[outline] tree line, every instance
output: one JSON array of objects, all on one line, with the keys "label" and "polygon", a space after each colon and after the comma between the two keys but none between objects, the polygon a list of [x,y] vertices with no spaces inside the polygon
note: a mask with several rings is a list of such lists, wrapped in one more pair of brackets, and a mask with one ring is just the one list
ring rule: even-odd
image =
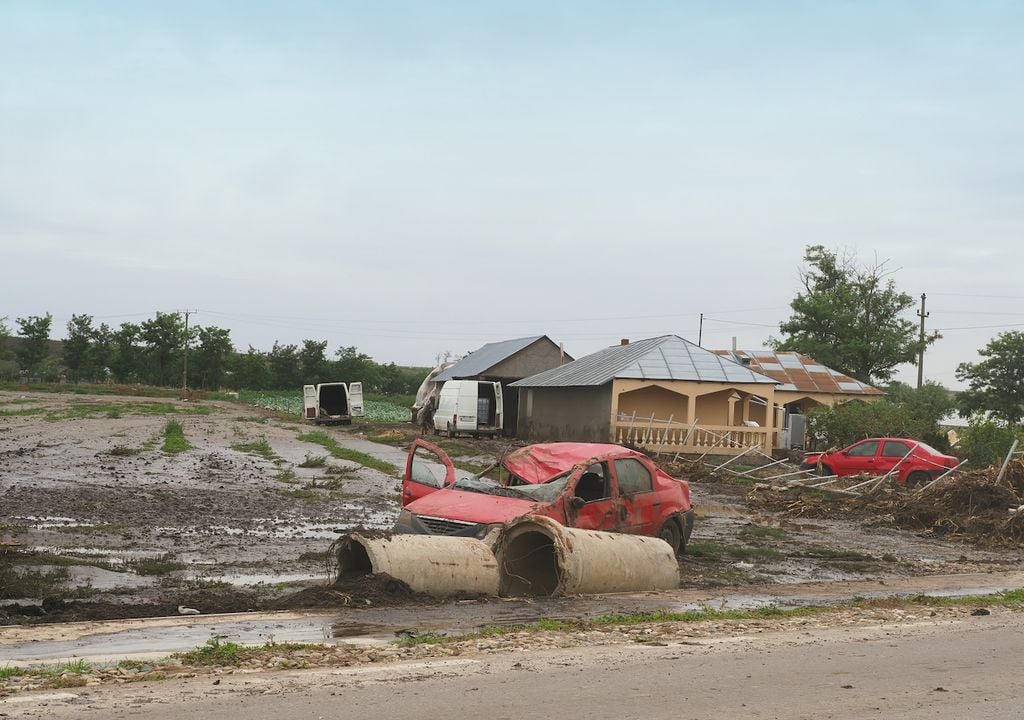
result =
[{"label": "tree line", "polygon": [[250,346],[246,352],[235,351],[228,329],[214,326],[189,325],[186,336],[185,321],[179,313],[160,313],[140,323],[124,322],[114,329],[105,323],[96,324],[89,314],[73,315],[66,325],[66,338],[58,343],[51,340],[52,315],[32,316],[15,319],[15,336],[4,318],[0,318],[0,378],[10,380],[18,378],[48,382],[149,384],[156,386],[176,386],[181,385],[186,338],[188,342],[188,387],[203,389],[261,390],[296,389],[302,385],[328,381],[362,381],[366,390],[386,394],[414,394],[428,369],[400,367],[393,363],[380,364],[353,346],[342,346],[329,358],[327,340],[303,340],[301,345],[276,343],[268,353]]}]

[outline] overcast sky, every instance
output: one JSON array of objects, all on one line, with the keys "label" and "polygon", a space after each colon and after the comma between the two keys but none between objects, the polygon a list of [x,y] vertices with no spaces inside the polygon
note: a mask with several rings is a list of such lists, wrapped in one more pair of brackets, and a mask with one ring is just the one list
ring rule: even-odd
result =
[{"label": "overcast sky", "polygon": [[704,346],[760,348],[787,315],[805,245],[853,248],[864,260],[888,260],[898,286],[914,296],[928,293],[929,325],[945,335],[926,358],[926,376],[955,387],[954,370],[1001,329],[1024,328],[1024,140],[1024,3],[1014,2],[469,2],[60,2],[0,0],[0,317],[52,313],[56,338],[72,313],[88,313],[112,325],[182,308],[200,309],[196,322],[230,328],[238,348],[313,338],[358,347],[380,361],[427,365],[442,351],[462,352],[494,340],[546,333],[577,357],[627,338],[676,333],[696,342],[700,312],[704,312]]}]

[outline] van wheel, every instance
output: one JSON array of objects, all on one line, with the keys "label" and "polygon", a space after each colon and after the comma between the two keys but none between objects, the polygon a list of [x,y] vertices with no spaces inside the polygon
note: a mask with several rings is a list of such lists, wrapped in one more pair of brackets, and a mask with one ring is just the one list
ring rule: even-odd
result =
[{"label": "van wheel", "polygon": [[455,431],[450,422],[447,425],[447,436],[450,440],[455,438]]}]

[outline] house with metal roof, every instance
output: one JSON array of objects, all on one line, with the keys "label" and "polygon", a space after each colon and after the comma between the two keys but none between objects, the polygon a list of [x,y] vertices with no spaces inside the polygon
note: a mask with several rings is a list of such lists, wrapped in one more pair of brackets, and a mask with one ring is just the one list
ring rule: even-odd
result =
[{"label": "house with metal roof", "polygon": [[803,354],[785,351],[759,350],[752,351],[732,350],[714,350],[716,354],[730,359],[754,371],[772,378],[779,382],[775,390],[776,401],[792,414],[806,414],[815,407],[826,406],[830,407],[850,400],[877,401],[886,394],[881,390],[828,367]]},{"label": "house with metal roof", "polygon": [[519,436],[537,440],[566,440],[625,443],[654,449],[688,453],[737,454],[757,445],[768,452],[775,446],[777,427],[775,388],[779,381],[731,359],[706,350],[676,335],[667,335],[614,346],[510,384],[519,390]]},{"label": "house with metal roof", "polygon": [[505,431],[515,434],[519,395],[515,390],[507,390],[508,385],[523,378],[556,368],[574,359],[546,335],[538,335],[489,343],[469,354],[436,376],[433,382],[440,383],[451,380],[477,380],[501,382],[503,387],[503,406]]}]

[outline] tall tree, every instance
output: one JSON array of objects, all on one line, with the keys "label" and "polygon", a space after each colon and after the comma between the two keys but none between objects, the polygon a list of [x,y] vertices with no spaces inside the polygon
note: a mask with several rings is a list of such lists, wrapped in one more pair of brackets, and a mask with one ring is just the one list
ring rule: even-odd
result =
[{"label": "tall tree", "polygon": [[19,327],[19,334],[23,339],[16,351],[19,367],[31,377],[38,376],[43,364],[49,353],[49,339],[52,321],[52,317],[48,312],[44,317],[32,316],[24,318],[18,318],[16,321]]},{"label": "tall tree", "polygon": [[10,330],[7,324],[8,317],[4,316],[0,318],[0,379],[9,379],[17,376],[17,364],[11,359],[13,355],[9,348],[9,344]]},{"label": "tall tree", "polygon": [[190,383],[206,389],[214,389],[219,387],[223,384],[229,361],[234,351],[231,341],[229,330],[212,326],[206,327],[197,326],[198,346],[192,351],[190,365]]},{"label": "tall tree", "polygon": [[116,381],[124,383],[138,382],[140,378],[141,351],[138,345],[141,335],[141,329],[139,325],[127,322],[121,324],[118,330],[111,333],[111,351],[109,363],[113,375]]},{"label": "tall tree", "polygon": [[141,325],[140,339],[145,344],[147,364],[143,379],[152,384],[164,386],[171,384],[174,378],[180,376],[180,368],[178,362],[185,338],[184,322],[179,314],[157,312],[155,318],[144,321]]},{"label": "tall tree", "polygon": [[957,379],[968,384],[968,388],[960,393],[958,398],[961,414],[966,415],[986,411],[1011,423],[1019,423],[1024,417],[1024,332],[1013,331],[1000,334],[977,352],[984,359],[976,363],[961,363],[956,370]]},{"label": "tall tree", "polygon": [[71,316],[66,326],[67,332],[67,337],[62,344],[62,350],[63,362],[70,381],[79,382],[86,380],[94,380],[96,367],[94,360],[93,345],[95,331],[92,325],[93,319],[91,315],[85,314]]},{"label": "tall tree", "polygon": [[235,356],[232,362],[231,381],[231,387],[239,390],[243,389],[258,390],[269,388],[270,378],[267,355],[249,345],[247,353]]},{"label": "tall tree", "polygon": [[303,384],[315,384],[329,379],[324,377],[327,372],[326,348],[329,341],[304,340],[299,354],[299,358],[302,380]]},{"label": "tall tree", "polygon": [[106,379],[109,375],[109,370],[111,362],[113,350],[113,333],[110,327],[106,323],[101,323],[99,327],[94,331],[92,347],[92,358],[95,367],[96,379]]},{"label": "tall tree", "polygon": [[354,346],[340,347],[336,352],[336,359],[333,370],[334,376],[337,380],[347,382],[362,382],[365,389],[378,390],[380,383],[380,367],[373,361],[371,357],[361,352]]},{"label": "tall tree", "polygon": [[[839,255],[820,245],[806,247],[804,258],[806,265],[799,275],[804,289],[791,301],[792,316],[780,324],[781,340],[769,340],[776,349],[803,353],[828,366],[868,383],[884,383],[891,379],[898,364],[915,363],[920,347],[917,324],[904,316],[915,302],[911,296],[897,289],[885,262],[862,265],[851,252]],[[926,346],[941,337],[933,332],[924,337]]]},{"label": "tall tree", "polygon": [[268,357],[272,384],[275,389],[290,389],[300,387],[302,383],[299,360],[296,345],[281,345],[276,340]]}]

